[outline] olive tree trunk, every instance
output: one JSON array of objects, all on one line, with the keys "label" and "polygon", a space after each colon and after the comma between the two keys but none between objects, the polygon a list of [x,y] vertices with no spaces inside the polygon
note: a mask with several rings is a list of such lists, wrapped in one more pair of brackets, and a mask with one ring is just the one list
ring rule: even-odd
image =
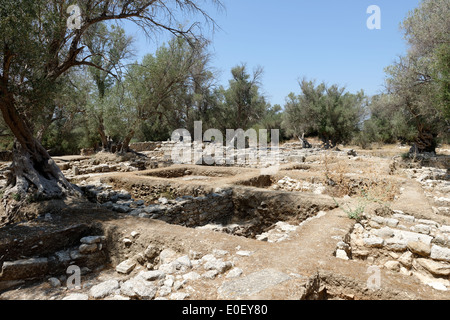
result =
[{"label": "olive tree trunk", "polygon": [[57,165],[46,150],[34,136],[29,126],[20,116],[15,106],[11,96],[3,96],[0,100],[0,110],[6,123],[13,133],[16,138],[14,145],[13,156],[13,161],[7,172],[7,185],[3,191],[3,195],[2,204],[5,210],[5,216],[0,218],[0,224],[5,224],[17,222],[26,219],[21,210],[25,204],[38,200],[62,198],[68,195],[81,195],[77,187],[68,182]]}]

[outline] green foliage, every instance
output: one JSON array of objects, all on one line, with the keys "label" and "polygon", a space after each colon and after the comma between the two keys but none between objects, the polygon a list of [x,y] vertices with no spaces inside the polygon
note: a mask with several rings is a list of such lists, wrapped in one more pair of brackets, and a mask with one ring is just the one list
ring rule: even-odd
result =
[{"label": "green foliage", "polygon": [[399,110],[409,115],[416,128],[416,140],[421,151],[434,151],[437,143],[436,137],[448,135],[449,121],[449,76],[450,64],[449,60],[450,54],[450,3],[446,0],[423,0],[419,7],[409,13],[402,25],[406,39],[410,47],[406,56],[402,57],[393,65],[386,69],[388,90],[399,102]]},{"label": "green foliage", "polygon": [[[353,94],[338,86],[304,80],[300,82],[300,94],[290,93],[283,110],[279,105],[271,107],[261,91],[263,70],[260,66],[251,73],[244,63],[231,69],[231,78],[227,87],[217,86],[214,70],[210,67],[209,43],[187,33],[174,31],[179,25],[172,13],[188,11],[201,12],[196,1],[174,1],[180,11],[174,11],[171,6],[157,6],[151,1],[135,1],[125,4],[107,1],[87,0],[79,3],[87,21],[99,21],[86,26],[80,33],[79,41],[72,43],[75,33],[67,29],[66,0],[57,8],[53,8],[44,0],[18,0],[0,2],[0,69],[5,67],[8,53],[12,53],[8,91],[17,98],[15,107],[22,118],[34,120],[28,122],[31,131],[53,155],[78,153],[79,149],[114,143],[119,144],[134,138],[138,140],[167,140],[174,129],[185,128],[192,132],[195,121],[203,121],[203,128],[234,129],[281,129],[281,138],[317,135],[323,142],[333,145],[352,141],[367,149],[372,142],[391,143],[398,141],[409,143],[422,139],[449,139],[450,106],[450,3],[446,0],[425,0],[403,21],[402,28],[410,49],[407,54],[386,70],[388,92],[368,99],[363,91]],[[127,67],[123,65],[132,55],[132,38],[126,35],[124,29],[101,19],[106,15],[118,14],[123,9],[148,32],[157,29],[171,30],[178,35],[138,62]],[[13,135],[7,124],[0,120],[0,149],[11,149]],[[156,12],[172,18],[157,25],[149,22]]]},{"label": "green foliage", "polygon": [[271,130],[279,130],[279,137],[280,141],[287,140],[287,136],[285,131],[283,127],[283,111],[281,105],[276,105],[272,106],[268,105],[267,109],[258,124],[254,125],[255,126],[251,127],[257,131],[262,129],[267,130],[268,138],[268,142],[272,142]]},{"label": "green foliage", "polygon": [[[389,202],[382,200],[371,193],[371,190],[367,190],[361,189],[360,192],[361,196],[358,197],[357,203],[353,208],[348,205],[344,206],[338,203],[334,197],[333,199],[336,205],[347,214],[348,217],[353,220],[360,221],[363,217],[366,208],[370,203],[379,205],[378,211],[379,209],[383,212],[391,212],[391,207]],[[386,194],[381,196],[385,196],[393,190],[386,190]]]},{"label": "green foliage", "polygon": [[362,130],[356,136],[353,142],[358,145],[364,148],[368,148],[372,142],[387,143],[393,143],[400,141],[404,143],[408,143],[414,141],[416,134],[415,124],[407,113],[401,108],[400,101],[391,95],[383,94],[372,97],[367,110],[370,112],[370,118],[363,123]]},{"label": "green foliage", "polygon": [[444,119],[450,120],[450,44],[442,44],[437,47],[435,53],[436,59],[432,74],[433,78],[436,79],[436,95],[434,101],[437,108],[442,114]]},{"label": "green foliage", "polygon": [[369,106],[370,118],[364,122],[361,132],[355,137],[354,142],[362,147],[368,147],[372,142],[391,143],[399,141],[406,143],[417,143],[420,151],[434,151],[439,139],[444,140],[449,138],[448,132],[450,115],[450,3],[445,0],[424,0],[418,8],[410,12],[402,25],[406,39],[410,47],[408,54],[386,69],[387,77],[386,83],[388,92],[371,98]]},{"label": "green foliage", "polygon": [[360,221],[367,205],[367,201],[363,198],[358,198],[358,204],[354,207],[356,208],[351,208],[349,205],[345,206],[339,204],[336,199],[332,198],[337,206],[343,211],[347,214],[348,218],[353,220]]},{"label": "green foliage", "polygon": [[[132,65],[125,76],[123,84],[123,101],[114,103],[117,112],[117,116],[111,118],[117,125],[117,118],[121,119],[126,132],[134,128],[144,130],[138,134],[150,140],[165,138],[170,138],[172,131],[182,127],[193,129],[194,121],[201,120],[209,115],[209,108],[208,101],[210,93],[210,83],[212,76],[208,69],[208,60],[206,52],[207,43],[198,41],[190,43],[184,39],[175,37],[166,45],[161,46],[154,55],[146,55],[141,64]],[[119,114],[125,114],[127,117],[118,117]]]},{"label": "green foliage", "polygon": [[[5,86],[0,87],[0,109],[7,125],[23,147],[30,149],[42,142],[57,153],[71,152],[80,147],[99,143],[106,144],[108,135],[123,141],[131,137],[134,130],[135,119],[130,118],[137,113],[128,115],[128,110],[123,107],[124,94],[117,90],[113,90],[117,80],[123,80],[123,69],[121,63],[130,56],[131,40],[115,22],[125,19],[133,22],[147,35],[160,31],[166,31],[187,39],[202,38],[198,22],[187,26],[184,20],[187,13],[202,17],[209,23],[216,24],[203,8],[204,2],[175,0],[161,5],[160,1],[147,0],[133,1],[124,1],[86,0],[75,4],[81,8],[83,19],[81,29],[73,30],[67,27],[69,1],[27,0],[1,1],[0,6],[0,69]],[[174,99],[172,105],[180,106],[179,101]],[[122,131],[120,125],[126,124],[126,131]],[[108,120],[111,128],[104,128]],[[220,7],[220,1],[211,1]],[[28,150],[32,156],[38,153]],[[33,159],[40,163],[42,159]],[[116,96],[107,97],[111,93]],[[123,118],[128,117],[128,123]],[[115,115],[117,121],[112,120]]]},{"label": "green foliage", "polygon": [[263,73],[263,69],[259,67],[255,69],[252,75],[248,72],[246,64],[242,64],[232,68],[231,72],[232,78],[229,82],[228,89],[220,88],[221,100],[220,105],[216,113],[220,120],[218,129],[242,129],[246,130],[257,124],[261,121],[268,110],[269,106],[265,98],[260,91],[261,78]]},{"label": "green foliage", "polygon": [[317,134],[322,141],[328,144],[330,141],[333,146],[340,143],[347,143],[351,141],[354,136],[359,130],[359,125],[364,114],[364,107],[367,102],[367,99],[363,91],[353,94],[345,92],[345,88],[341,88],[336,85],[328,86],[323,83],[316,86],[314,81],[307,81],[304,79],[300,84],[302,94],[297,96],[292,93],[288,96],[285,111],[284,125],[288,133],[294,136],[301,137],[304,132],[307,135]]}]

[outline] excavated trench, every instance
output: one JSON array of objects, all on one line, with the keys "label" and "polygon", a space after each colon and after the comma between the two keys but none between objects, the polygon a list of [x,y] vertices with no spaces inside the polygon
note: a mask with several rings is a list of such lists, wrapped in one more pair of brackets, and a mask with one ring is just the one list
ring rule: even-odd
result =
[{"label": "excavated trench", "polygon": [[147,207],[135,210],[130,214],[145,218],[158,219],[170,224],[178,225],[190,228],[203,228],[227,233],[233,235],[254,238],[273,229],[277,223],[285,222],[297,225],[310,218],[315,217],[319,212],[333,210],[338,206],[332,199],[326,196],[298,192],[276,191],[269,189],[276,180],[272,175],[251,174],[246,176],[245,170],[232,174],[228,170],[201,168],[182,168],[157,170],[139,175],[152,179],[131,180],[114,177],[103,180],[107,184],[112,185],[114,190],[123,189],[129,192],[134,200],[144,202]]},{"label": "excavated trench", "polygon": [[[141,173],[131,178],[113,176],[100,180],[103,184],[112,186],[106,198],[102,189],[90,194],[90,200],[101,206],[94,206],[103,214],[109,215],[101,210],[112,209],[104,204],[112,203],[112,198],[117,197],[113,205],[130,201],[131,212],[118,212],[144,219],[160,220],[170,224],[193,228],[203,228],[253,239],[275,228],[278,222],[286,222],[292,225],[298,225],[322,212],[327,212],[338,207],[330,196],[310,193],[271,189],[280,176],[249,174],[244,170],[233,173],[219,168],[201,168],[197,169],[185,168],[154,170],[149,173]],[[79,223],[70,223],[63,228],[65,218],[43,216],[36,224],[22,229],[4,229],[0,244],[0,269],[5,267],[3,261],[7,261],[9,270],[0,280],[0,292],[21,284],[25,281],[35,281],[45,276],[62,274],[69,265],[76,264],[93,271],[98,267],[102,268],[115,265],[123,259],[122,254],[117,248],[119,241],[112,232],[104,238],[105,231],[101,224]],[[306,289],[303,299],[346,299],[345,295],[341,295],[339,282],[331,275],[317,275]],[[100,237],[89,254],[80,254],[80,240],[89,236]],[[125,190],[130,196],[124,195]],[[136,203],[143,204],[140,208]],[[363,290],[359,293],[364,296]]]},{"label": "excavated trench", "polygon": [[[103,181],[117,190],[124,189],[130,193],[133,199],[143,201],[149,208],[134,214],[164,221],[168,223],[193,228],[202,227],[234,235],[254,238],[275,228],[277,223],[285,222],[297,225],[323,211],[328,211],[336,208],[337,204],[333,197],[361,195],[361,190],[379,188],[383,194],[387,190],[391,190],[390,198],[396,195],[397,187],[382,181],[376,181],[366,178],[348,179],[345,186],[331,183],[325,186],[318,182],[319,178],[313,175],[305,180],[285,178],[291,172],[307,169],[307,167],[298,167],[272,175],[262,174],[258,171],[238,168],[232,172],[227,168],[199,167],[185,167],[167,168],[138,174],[139,179],[127,179],[119,177],[111,177]],[[161,198],[164,202],[160,203]]]},{"label": "excavated trench", "polygon": [[[112,228],[95,223],[82,223],[69,225],[65,228],[53,226],[49,221],[42,220],[27,227],[27,235],[13,247],[9,241],[14,241],[14,237],[20,236],[23,231],[16,228],[12,228],[8,230],[2,230],[2,236],[9,235],[9,237],[3,237],[0,246],[2,261],[0,265],[0,294],[16,289],[34,291],[33,286],[47,282],[48,277],[55,277],[61,279],[66,279],[72,274],[68,272],[70,266],[75,266],[81,268],[81,274],[84,281],[95,278],[95,274],[101,270],[113,269],[118,262],[124,259],[127,250],[122,247],[122,242],[119,235],[123,230]],[[317,274],[309,277],[297,288],[296,297],[301,300],[351,300],[353,296],[346,294],[340,286],[344,285],[357,291],[360,298],[367,297],[362,285],[348,284],[349,280],[329,273]],[[86,247],[89,241],[93,243],[96,249],[89,252],[81,253],[82,247]],[[66,217],[53,215],[53,219],[64,221]],[[42,237],[42,229],[46,229],[46,236]],[[45,244],[38,248],[35,243],[41,243]],[[140,243],[136,242],[133,247],[140,247]],[[166,242],[161,244],[162,248],[167,246]]]}]

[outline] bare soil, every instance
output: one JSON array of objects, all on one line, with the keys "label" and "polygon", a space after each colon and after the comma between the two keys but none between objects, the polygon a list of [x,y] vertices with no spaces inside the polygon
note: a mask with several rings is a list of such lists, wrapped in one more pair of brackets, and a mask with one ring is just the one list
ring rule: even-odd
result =
[{"label": "bare soil", "polygon": [[[327,153],[311,154],[305,162],[284,165],[273,175],[261,175],[261,169],[224,167],[179,166],[138,172],[106,173],[86,180],[112,184],[115,190],[125,189],[131,193],[135,199],[149,200],[138,186],[166,185],[177,191],[177,195],[202,195],[215,192],[216,188],[232,188],[237,192],[256,195],[269,194],[290,201],[279,206],[306,206],[312,204],[324,213],[317,218],[305,220],[294,216],[288,217],[280,215],[279,220],[299,226],[285,241],[273,243],[202,229],[189,228],[112,212],[99,205],[79,199],[31,204],[28,209],[30,218],[49,213],[53,216],[51,222],[40,219],[0,228],[0,261],[10,261],[25,256],[41,255],[53,252],[52,241],[63,241],[72,232],[78,235],[103,234],[107,239],[108,264],[90,274],[83,276],[83,281],[87,283],[128,277],[118,275],[114,269],[119,263],[141,252],[151,244],[163,248],[169,248],[183,255],[193,251],[207,254],[217,250],[227,250],[235,265],[244,271],[243,277],[265,269],[274,269],[290,276],[290,280],[250,296],[241,296],[240,299],[256,299],[295,300],[304,298],[305,281],[318,281],[313,290],[315,294],[308,297],[351,300],[368,299],[396,300],[401,299],[450,299],[450,291],[439,291],[423,284],[416,278],[381,268],[382,281],[380,290],[371,290],[367,287],[369,262],[357,260],[343,260],[335,258],[336,246],[340,239],[348,238],[357,222],[349,218],[342,208],[346,206],[355,208],[365,191],[378,201],[366,206],[365,211],[370,214],[379,209],[381,203],[393,210],[400,210],[419,219],[430,219],[444,225],[450,225],[450,217],[436,212],[420,183],[407,177],[401,169],[392,169],[393,160],[404,150],[392,147],[370,151],[356,150],[361,156],[355,158],[340,154]],[[71,292],[67,288],[52,288],[45,278],[1,293],[0,299],[60,299]],[[201,280],[190,283],[190,299],[197,300],[227,299],[218,293],[218,288],[228,280],[220,276],[213,280]],[[325,191],[321,194],[273,189],[274,184],[285,176],[297,181],[325,185]],[[140,234],[130,247],[123,246],[122,239],[129,236],[132,230]],[[44,245],[31,251],[26,242],[43,241]],[[83,160],[78,157],[63,157],[56,160],[65,161]],[[235,255],[238,250],[253,252],[250,256]],[[22,245],[17,245],[17,239],[23,240]],[[439,161],[438,167],[442,167],[445,161]],[[103,159],[108,156],[101,155],[96,159]]]}]

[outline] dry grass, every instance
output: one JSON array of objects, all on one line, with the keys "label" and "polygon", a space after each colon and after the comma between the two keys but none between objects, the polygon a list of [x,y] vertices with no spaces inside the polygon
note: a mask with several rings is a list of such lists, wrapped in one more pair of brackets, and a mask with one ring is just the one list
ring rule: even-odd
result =
[{"label": "dry grass", "polygon": [[354,164],[345,159],[339,158],[334,153],[328,152],[323,157],[323,163],[324,167],[323,176],[323,181],[327,188],[327,194],[336,197],[350,196],[353,197],[362,197],[372,201],[381,203],[393,201],[399,190],[397,184],[386,176],[379,167],[373,164],[367,163],[361,168],[357,168],[359,172],[355,172],[356,168]]}]

